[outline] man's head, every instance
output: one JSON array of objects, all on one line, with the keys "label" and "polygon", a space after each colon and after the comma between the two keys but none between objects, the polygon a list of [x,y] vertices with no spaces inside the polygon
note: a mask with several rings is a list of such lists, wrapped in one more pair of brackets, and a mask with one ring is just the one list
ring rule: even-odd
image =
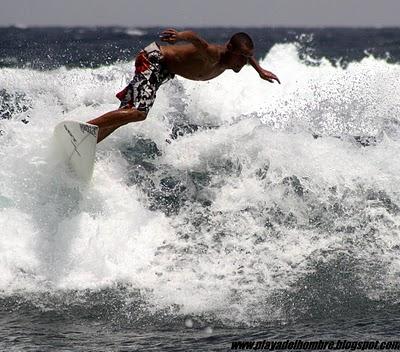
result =
[{"label": "man's head", "polygon": [[247,63],[249,58],[253,56],[253,52],[254,46],[253,42],[250,36],[244,32],[240,32],[233,35],[230,39],[226,46],[227,50],[226,55],[226,62],[229,67],[232,68],[235,72],[239,72],[243,66]]}]

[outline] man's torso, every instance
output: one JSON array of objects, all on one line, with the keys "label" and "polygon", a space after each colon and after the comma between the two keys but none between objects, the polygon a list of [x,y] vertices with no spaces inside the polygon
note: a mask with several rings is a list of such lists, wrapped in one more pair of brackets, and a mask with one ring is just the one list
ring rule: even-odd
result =
[{"label": "man's torso", "polygon": [[222,46],[214,45],[210,45],[210,48],[206,52],[202,52],[192,44],[183,44],[185,45],[161,46],[161,51],[163,55],[163,61],[169,71],[174,74],[177,74],[185,78],[193,80],[209,80],[218,76],[226,69],[221,63]]}]

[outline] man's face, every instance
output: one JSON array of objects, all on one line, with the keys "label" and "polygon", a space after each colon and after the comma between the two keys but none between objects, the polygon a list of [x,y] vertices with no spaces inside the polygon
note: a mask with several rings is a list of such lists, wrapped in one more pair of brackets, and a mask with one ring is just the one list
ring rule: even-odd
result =
[{"label": "man's face", "polygon": [[229,43],[227,47],[228,49],[227,62],[229,67],[235,72],[239,72],[242,68],[243,66],[247,64],[249,59],[253,56],[253,51],[254,50],[244,47],[239,48],[241,49],[233,48]]}]

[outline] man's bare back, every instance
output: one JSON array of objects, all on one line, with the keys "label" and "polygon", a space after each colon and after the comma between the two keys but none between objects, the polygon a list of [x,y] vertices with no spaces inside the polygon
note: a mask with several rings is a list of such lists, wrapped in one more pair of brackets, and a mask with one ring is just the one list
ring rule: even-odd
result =
[{"label": "man's bare back", "polygon": [[216,45],[214,49],[208,48],[206,52],[202,53],[199,49],[192,44],[180,44],[182,45],[170,46],[161,46],[161,51],[163,54],[165,63],[170,72],[192,80],[209,80],[216,77],[226,70],[219,64],[220,58],[219,49]]},{"label": "man's bare back", "polygon": [[228,69],[238,72],[248,63],[254,68],[261,78],[272,83],[275,79],[280,84],[279,78],[272,73],[262,68],[254,57],[253,52],[253,43],[250,37],[245,33],[236,33],[225,45],[210,44],[194,32],[190,31],[179,32],[174,29],[168,29],[161,33],[161,41],[173,44],[180,41],[186,42],[186,44],[158,46],[154,43],[150,45],[137,56],[135,62],[135,75],[133,79],[125,89],[116,95],[121,101],[120,109],[110,112],[87,122],[99,126],[98,143],[118,128],[128,123],[142,121],[146,119],[148,112],[155,100],[157,90],[161,84],[177,75],[193,80],[204,81],[212,79],[218,76]]},{"label": "man's bare back", "polygon": [[191,43],[172,46],[161,46],[161,50],[164,56],[165,64],[172,73],[177,74],[185,78],[193,80],[209,80],[218,76],[227,69],[232,69],[238,73],[244,65],[248,63],[253,66],[263,79],[273,82],[273,80],[279,81],[279,79],[272,73],[261,68],[257,62],[253,55],[253,48],[243,45],[239,47],[233,47],[231,43],[223,45],[210,44],[193,32],[189,31],[179,32],[173,29],[169,29],[161,33],[161,40],[173,44],[179,41],[185,41]]}]

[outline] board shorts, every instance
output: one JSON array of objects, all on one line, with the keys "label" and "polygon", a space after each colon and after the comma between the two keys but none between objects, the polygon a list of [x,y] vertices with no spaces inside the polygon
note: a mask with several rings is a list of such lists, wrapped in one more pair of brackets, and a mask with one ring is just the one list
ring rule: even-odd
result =
[{"label": "board shorts", "polygon": [[137,56],[135,60],[135,75],[131,81],[123,90],[116,94],[116,97],[121,101],[120,108],[135,108],[148,114],[148,112],[154,103],[157,91],[161,85],[174,77],[174,76],[165,66],[163,62],[163,56],[159,46],[157,43],[153,42],[141,51]]}]

